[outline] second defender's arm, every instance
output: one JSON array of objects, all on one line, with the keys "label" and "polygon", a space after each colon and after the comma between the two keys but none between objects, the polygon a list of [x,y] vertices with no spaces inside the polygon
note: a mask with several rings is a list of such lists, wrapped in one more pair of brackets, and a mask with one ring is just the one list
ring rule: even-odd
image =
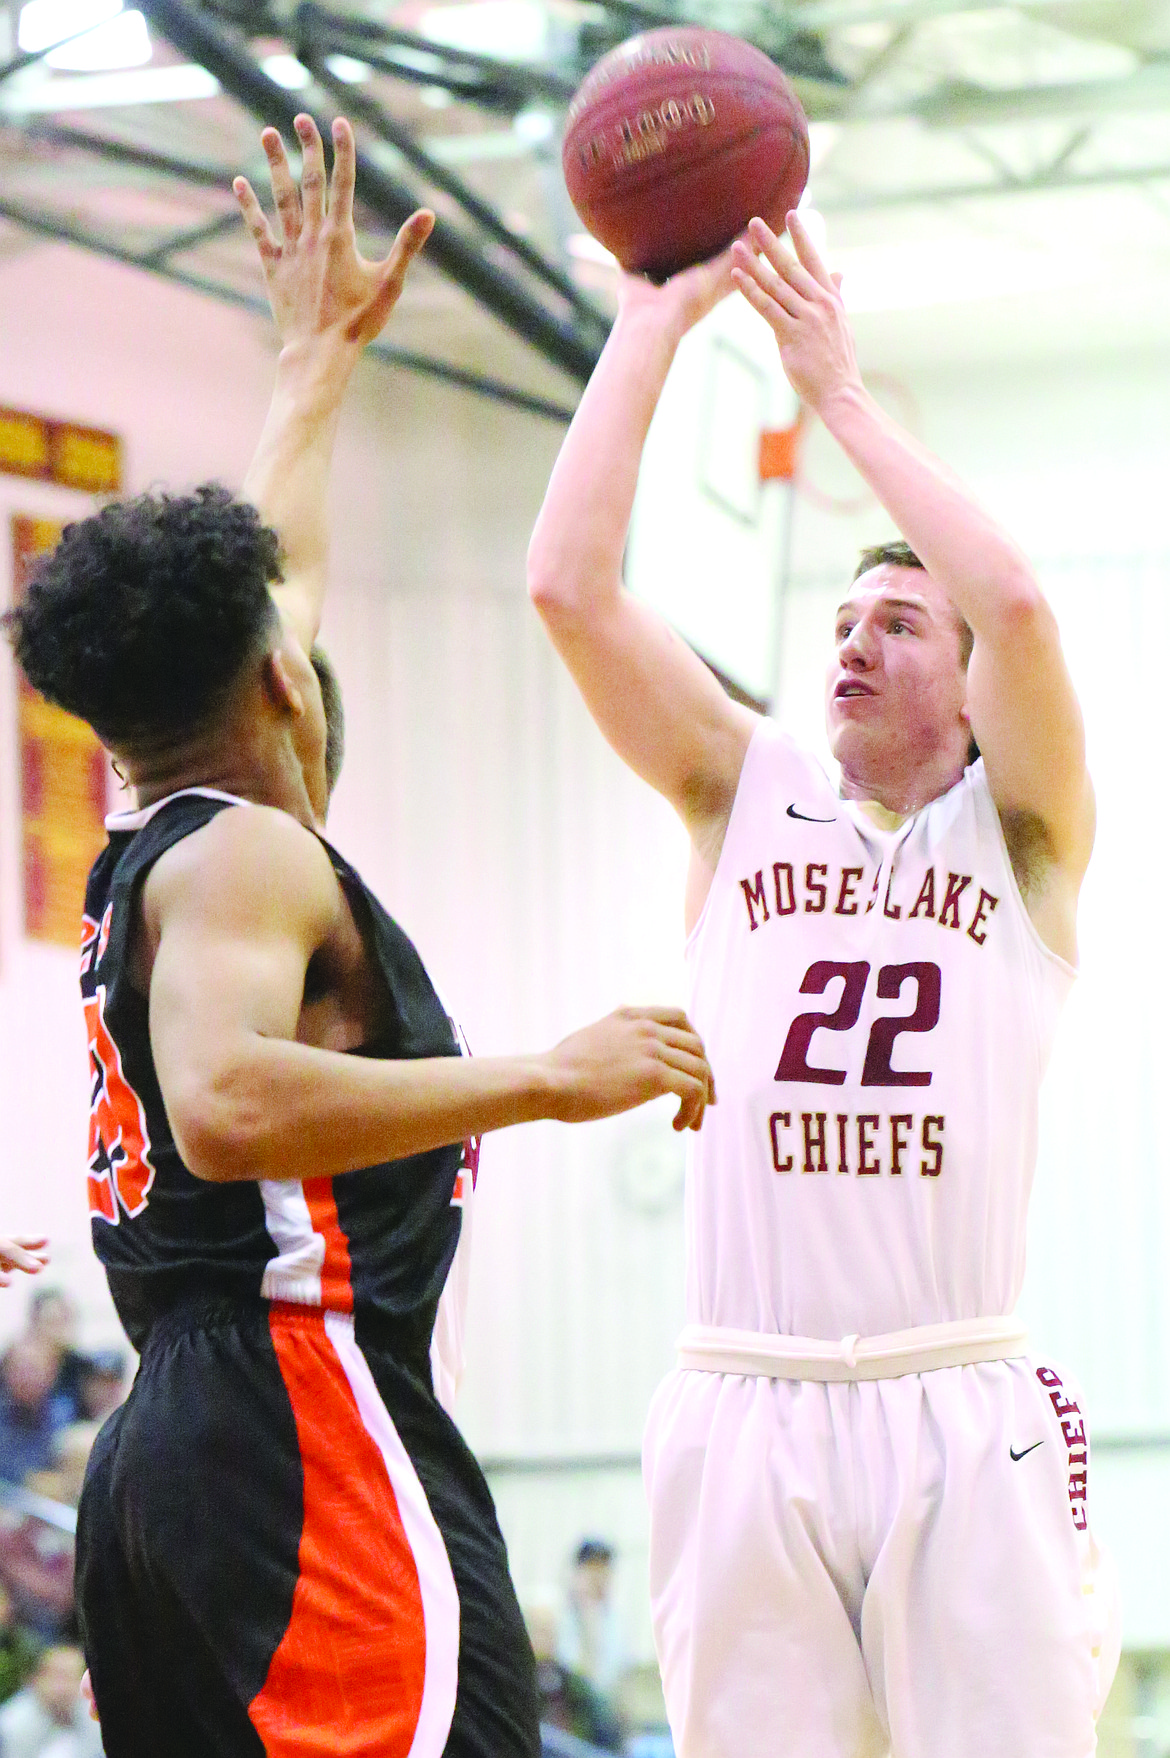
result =
[{"label": "second defender's arm", "polygon": [[326,1176],[405,1157],[517,1123],[543,1118],[574,1121],[614,1114],[669,1092],[681,1100],[675,1127],[698,1127],[712,1089],[700,1041],[678,1009],[623,1009],[540,1055],[499,1058],[440,1057],[413,1061],[366,1058],[296,1041],[308,963],[351,918],[321,843],[287,815],[258,806],[227,811],[160,857],[142,893],[146,937],[153,951],[149,988],[150,1037],[158,1079],[177,1146],[190,1170],[212,1182]]},{"label": "second defender's arm", "polygon": [[729,699],[707,667],[651,608],[630,596],[622,585],[622,558],[646,435],[682,334],[730,289],[728,256],[677,276],[660,289],[631,279],[624,282],[621,309],[558,457],[529,548],[529,592],[601,731],[620,756],[677,809],[697,843],[702,842],[709,824],[726,822],[755,717]]}]

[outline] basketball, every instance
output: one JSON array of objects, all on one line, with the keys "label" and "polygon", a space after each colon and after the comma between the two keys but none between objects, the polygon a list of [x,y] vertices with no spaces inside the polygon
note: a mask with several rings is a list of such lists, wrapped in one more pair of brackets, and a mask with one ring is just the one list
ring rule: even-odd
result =
[{"label": "basketball", "polygon": [[808,128],[801,104],[785,74],[760,50],[729,34],[698,27],[672,27],[637,35],[603,57],[587,76],[570,104],[562,154],[565,182],[574,207],[587,230],[628,269],[660,282],[681,269],[711,257],[730,244],[756,214],[778,232],[804,190],[809,166]]}]

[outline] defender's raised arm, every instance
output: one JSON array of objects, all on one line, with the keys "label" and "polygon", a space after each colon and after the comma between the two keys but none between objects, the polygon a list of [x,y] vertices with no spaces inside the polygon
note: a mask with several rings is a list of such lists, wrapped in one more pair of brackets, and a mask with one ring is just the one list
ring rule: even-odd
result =
[{"label": "defender's raised arm", "polygon": [[275,323],[282,343],[273,400],[242,492],[280,537],[284,577],[271,591],[306,654],[316,638],[326,586],[328,535],[326,499],[331,458],[343,396],[361,350],[381,332],[401,292],[408,269],[430,235],[434,216],[420,209],[403,224],[386,259],[371,264],[358,253],[353,218],[355,147],[350,123],[338,118],[332,129],[334,168],[327,182],[321,137],[311,117],[302,114],[295,120],[303,161],[299,191],[278,131],[269,127],[261,137],[268,160],[280,236],[276,236],[251,186],[241,176],[233,187],[260,257]]}]

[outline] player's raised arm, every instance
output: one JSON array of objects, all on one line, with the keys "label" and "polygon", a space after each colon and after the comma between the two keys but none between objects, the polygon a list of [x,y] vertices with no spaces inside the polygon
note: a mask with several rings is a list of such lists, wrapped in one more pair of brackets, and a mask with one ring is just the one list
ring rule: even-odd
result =
[{"label": "player's raised arm", "polygon": [[992,794],[1005,821],[1020,816],[1032,822],[1043,841],[1046,863],[1065,878],[1074,899],[1092,847],[1094,812],[1080,711],[1063,658],[1056,621],[1026,557],[949,471],[879,408],[863,386],[840,293],[796,214],[787,216],[795,253],[786,249],[760,220],[751,222],[751,242],[734,245],[736,283],[775,330],[786,374],[799,396],[817,413],[885,507],[910,546],[974,632],[967,698],[972,730],[983,755]]},{"label": "player's raised arm", "polygon": [[529,587],[533,601],[603,734],[621,757],[676,807],[699,846],[712,830],[721,838],[754,722],[751,713],[731,702],[708,669],[654,611],[624,592],[622,558],[645,437],[681,336],[730,290],[728,255],[676,275],[661,288],[628,276],[623,283],[620,312],[563,445],[529,546]]},{"label": "player's raised arm", "polygon": [[328,536],[326,500],[330,463],[341,405],[349,378],[363,347],[380,333],[401,292],[407,270],[429,236],[434,216],[420,209],[402,226],[386,259],[368,263],[357,250],[353,218],[355,147],[350,124],[340,118],[333,126],[334,173],[327,181],[322,142],[312,118],[303,114],[295,120],[303,164],[299,191],[279,133],[270,127],[262,134],[278,216],[275,233],[247,180],[239,177],[233,187],[260,257],[273,314],[282,344],[272,402],[243,490],[281,539],[284,579],[272,592],[306,653],[310,650],[319,624],[326,583]]},{"label": "player's raised arm", "polygon": [[150,1038],[158,1079],[177,1146],[190,1171],[213,1182],[327,1176],[407,1156],[538,1117],[574,1121],[614,1114],[670,1092],[680,1099],[676,1127],[698,1127],[711,1093],[711,1076],[700,1041],[678,1009],[623,1009],[540,1055],[504,1058],[443,1057],[407,1061],[360,1057],[295,1041],[309,962],[317,954],[332,968],[362,958],[359,937],[321,842],[284,812],[254,807],[224,812],[159,858],[144,887],[144,922],[152,959],[149,987]]}]

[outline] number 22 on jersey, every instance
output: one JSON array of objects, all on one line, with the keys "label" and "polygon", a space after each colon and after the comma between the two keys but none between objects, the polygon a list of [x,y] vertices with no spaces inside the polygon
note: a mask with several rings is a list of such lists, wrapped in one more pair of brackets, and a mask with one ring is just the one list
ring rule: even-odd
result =
[{"label": "number 22 on jersey", "polygon": [[[898,1070],[891,1065],[895,1041],[903,1033],[930,1033],[939,1022],[941,1003],[941,970],[931,961],[882,966],[877,973],[876,992],[880,1000],[898,1000],[908,981],[916,985],[916,1003],[911,1013],[880,1015],[870,1026],[860,1085],[884,1087],[929,1086],[933,1077],[929,1070]],[[775,1080],[844,1086],[847,1071],[809,1063],[810,1042],[817,1031],[848,1032],[857,1024],[871,967],[868,962],[817,961],[808,968],[799,988],[802,995],[824,994],[834,979],[843,978],[843,989],[836,1009],[831,1013],[810,1011],[793,1018],[775,1074]]]}]

